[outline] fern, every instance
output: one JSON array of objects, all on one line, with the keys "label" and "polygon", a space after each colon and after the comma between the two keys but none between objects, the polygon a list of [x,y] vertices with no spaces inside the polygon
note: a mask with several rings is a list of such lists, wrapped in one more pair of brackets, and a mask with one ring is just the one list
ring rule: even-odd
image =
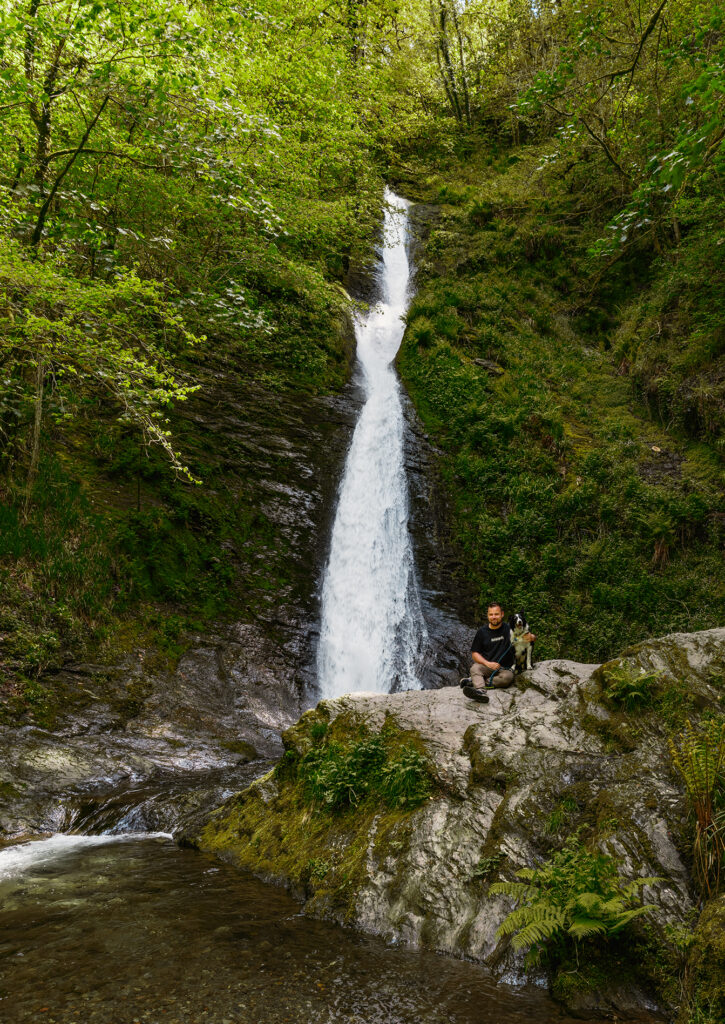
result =
[{"label": "fern", "polygon": [[690,809],[696,819],[693,857],[695,874],[702,892],[709,897],[717,895],[720,889],[722,864],[725,856],[725,821],[715,810],[716,799],[724,792],[725,760],[725,719],[709,719],[697,730],[688,719],[678,738],[670,741],[670,751],[673,763],[683,778],[687,792]]},{"label": "fern", "polygon": [[626,710],[631,711],[649,706],[652,702],[654,688],[661,682],[662,674],[656,671],[642,672],[636,675],[631,667],[625,663],[609,670],[606,679],[605,697],[613,704]]},{"label": "fern", "polygon": [[497,937],[513,936],[512,945],[517,949],[537,947],[540,951],[547,946],[617,933],[637,917],[653,909],[646,905],[632,906],[642,888],[661,881],[653,877],[639,878],[627,883],[620,878],[613,858],[589,851],[582,846],[577,833],[547,862],[536,868],[523,868],[517,874],[522,881],[508,881],[491,884],[488,893],[509,896],[519,905],[509,913],[498,929]]}]

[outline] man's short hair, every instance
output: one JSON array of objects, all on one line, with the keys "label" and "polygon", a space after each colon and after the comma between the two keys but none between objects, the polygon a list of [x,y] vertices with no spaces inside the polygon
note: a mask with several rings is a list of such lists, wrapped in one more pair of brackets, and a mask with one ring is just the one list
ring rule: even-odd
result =
[{"label": "man's short hair", "polygon": [[503,606],[500,601],[494,600],[490,600],[487,605],[487,610],[493,607],[499,607],[503,612]]}]

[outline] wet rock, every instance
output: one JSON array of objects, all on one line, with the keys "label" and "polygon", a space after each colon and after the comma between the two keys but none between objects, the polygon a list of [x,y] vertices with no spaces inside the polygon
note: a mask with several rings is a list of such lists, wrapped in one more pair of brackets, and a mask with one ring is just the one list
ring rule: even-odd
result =
[{"label": "wet rock", "polygon": [[493,361],[481,358],[474,358],[472,362],[483,369],[492,376],[501,376],[505,371],[503,367]]}]

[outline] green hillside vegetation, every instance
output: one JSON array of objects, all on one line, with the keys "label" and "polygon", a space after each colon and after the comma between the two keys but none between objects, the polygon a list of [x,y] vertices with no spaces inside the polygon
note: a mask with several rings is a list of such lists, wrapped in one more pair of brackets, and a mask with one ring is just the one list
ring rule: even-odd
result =
[{"label": "green hillside vegetation", "polygon": [[[721,463],[715,434],[700,424],[678,420],[686,387],[680,372],[671,414],[650,409],[641,383],[645,354],[634,355],[635,327],[662,296],[672,298],[673,278],[682,275],[689,247],[703,249],[702,226],[682,243],[686,256],[624,262],[597,282],[599,263],[590,253],[604,225],[575,213],[582,197],[569,191],[554,172],[540,169],[550,143],[495,147],[474,139],[461,155],[431,162],[425,175],[414,169],[419,196],[439,203],[440,213],[424,246],[399,367],[423,421],[445,452],[442,466],[465,576],[479,600],[474,613],[482,617],[488,598],[498,597],[511,609],[523,606],[540,637],[538,657],[565,656],[587,661],[604,660],[642,637],[719,625],[725,611],[722,571],[723,519]],[[710,297],[690,292],[680,315],[692,332],[679,335],[682,351],[698,350]],[[725,293],[725,273],[710,275],[705,291]],[[706,252],[725,272],[725,253],[710,240]]]},{"label": "green hillside vegetation", "polygon": [[384,180],[439,209],[421,255],[418,290],[400,366],[419,412],[445,452],[442,467],[463,574],[477,596],[474,618],[491,592],[525,607],[541,636],[538,654],[601,658],[650,633],[721,623],[723,359],[723,11],[712,0],[669,0],[633,11],[628,3],[533,5],[521,0],[326,6],[266,0],[250,9],[210,2],[96,3],[28,0],[0,12],[0,369],[0,629],[5,690],[14,714],[29,710],[45,671],[90,655],[113,658],[140,642],[174,660],[189,628],[223,615],[250,615],[285,579],[285,547],[258,506],[253,485],[209,410],[322,392],[337,390],[348,373],[350,302],[340,285],[369,262],[378,229]]},{"label": "green hillside vegetation", "polygon": [[349,301],[338,284],[350,263],[365,263],[377,227],[383,180],[369,158],[362,116],[368,108],[367,84],[347,59],[347,40],[311,12],[271,3],[266,14],[218,4],[30,3],[0,11],[2,102],[0,117],[0,675],[5,717],[26,713],[48,723],[59,695],[38,678],[66,662],[91,656],[115,660],[140,643],[172,661],[183,648],[185,631],[217,616],[246,615],[285,582],[285,546],[258,505],[238,446],[213,424],[216,408],[268,407],[271,433],[275,433],[274,394],[323,393],[340,386],[349,373]]}]

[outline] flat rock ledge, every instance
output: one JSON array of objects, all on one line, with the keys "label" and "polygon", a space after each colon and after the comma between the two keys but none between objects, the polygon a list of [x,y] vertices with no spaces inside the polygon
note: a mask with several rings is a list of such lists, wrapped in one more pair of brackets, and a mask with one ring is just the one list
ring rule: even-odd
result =
[{"label": "flat rock ledge", "polygon": [[[643,893],[655,909],[647,918],[651,942],[666,942],[667,926],[691,923],[698,901],[686,865],[690,843],[684,790],[671,765],[667,736],[704,711],[723,709],[725,665],[725,628],[689,634],[676,634],[639,644],[614,662],[599,666],[560,660],[545,662],[517,678],[516,687],[490,692],[490,704],[472,703],[457,687],[392,694],[357,693],[322,702],[282,737],[288,750],[305,753],[324,724],[332,731],[336,722],[377,733],[388,721],[421,743],[432,765],[437,784],[435,795],[413,811],[395,812],[364,807],[338,815],[308,809],[295,820],[285,772],[274,771],[220,807],[195,843],[272,881],[286,885],[304,901],[306,913],[336,919],[391,942],[404,942],[483,962],[502,980],[523,980],[523,957],[495,935],[513,905],[508,897],[488,895],[490,883],[545,860],[579,826],[595,837],[600,850],[615,855],[626,878],[656,876],[664,880]],[[568,1001],[568,1008],[586,1015],[629,1016],[662,1009],[654,987],[627,982]],[[613,707],[605,692],[612,671],[659,673],[652,704],[631,714]],[[301,847],[297,861],[291,849]]]}]

